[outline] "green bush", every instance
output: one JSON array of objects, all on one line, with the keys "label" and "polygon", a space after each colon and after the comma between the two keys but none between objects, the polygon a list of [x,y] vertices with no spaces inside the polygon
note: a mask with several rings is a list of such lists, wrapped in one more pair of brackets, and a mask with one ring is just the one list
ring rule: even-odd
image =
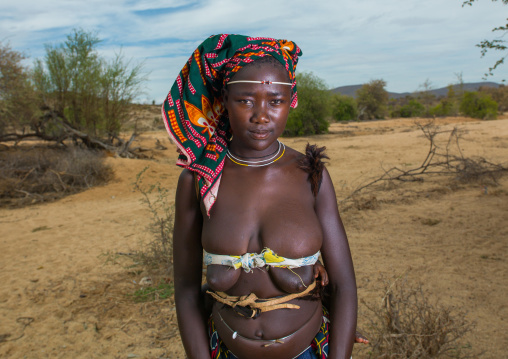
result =
[{"label": "green bush", "polygon": [[424,115],[425,113],[425,109],[424,105],[419,102],[419,101],[415,99],[411,99],[406,105],[400,107],[399,111],[400,117],[406,118],[415,117],[420,117]]},{"label": "green bush", "polygon": [[9,44],[2,44],[0,41],[0,140],[3,135],[17,131],[22,131],[24,125],[29,125],[38,117],[39,113],[36,95],[30,81],[30,71],[22,63],[26,58],[23,54],[10,48]]},{"label": "green bush", "polygon": [[494,87],[484,86],[480,87],[479,92],[481,93],[490,95],[492,99],[498,103],[498,112],[504,112],[508,111],[508,87],[502,84],[498,88]]},{"label": "green bush", "polygon": [[389,98],[388,92],[385,90],[386,82],[381,79],[370,81],[368,84],[364,84],[357,92],[357,101],[360,119],[365,120],[386,118],[387,113],[387,105]]},{"label": "green bush", "polygon": [[358,109],[357,104],[354,98],[346,95],[336,94],[332,96],[332,116],[335,120],[340,121],[353,121],[358,119]]},{"label": "green bush", "polygon": [[460,111],[466,116],[482,119],[496,119],[497,117],[498,104],[488,95],[476,92],[466,92],[463,96],[462,100],[460,104]]},{"label": "green bush", "polygon": [[102,137],[107,136],[110,141],[119,134],[122,125],[127,119],[130,104],[139,93],[145,78],[142,72],[142,65],[131,66],[130,61],[126,61],[121,54],[117,54],[112,60],[108,61],[100,56],[97,47],[101,40],[93,33],[82,30],[74,30],[63,44],[56,46],[46,45],[46,58],[36,60],[33,72],[33,82],[37,91],[44,103],[44,107],[53,109],[64,115],[71,126],[94,137]]},{"label": "green bush", "polygon": [[328,132],[329,123],[327,119],[330,112],[330,94],[323,80],[311,73],[302,73],[297,75],[298,95],[298,107],[290,111],[284,135],[291,136],[300,136],[325,133]]},{"label": "green bush", "polygon": [[435,106],[431,108],[430,112],[432,116],[441,117],[449,116],[453,116],[457,115],[457,104],[449,100],[448,98],[444,98]]}]

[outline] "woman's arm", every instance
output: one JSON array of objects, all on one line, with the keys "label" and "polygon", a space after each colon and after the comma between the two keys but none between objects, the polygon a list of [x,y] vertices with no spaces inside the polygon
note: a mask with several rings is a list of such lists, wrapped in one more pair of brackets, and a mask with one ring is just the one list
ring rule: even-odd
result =
[{"label": "woman's arm", "polygon": [[194,184],[194,177],[191,171],[183,170],[179,178],[175,202],[175,221],[173,239],[174,278],[176,311],[181,338],[188,358],[195,359],[210,358],[206,321],[203,299],[200,294],[202,274],[202,255],[203,250],[201,242],[202,216]]},{"label": "woman's arm", "polygon": [[330,325],[329,352],[328,359],[349,359],[351,355],[355,338],[357,315],[357,296],[355,276],[347,238],[339,215],[335,193],[328,171],[324,169],[321,187],[316,199],[316,210],[323,232],[322,255],[329,279],[331,292]]}]

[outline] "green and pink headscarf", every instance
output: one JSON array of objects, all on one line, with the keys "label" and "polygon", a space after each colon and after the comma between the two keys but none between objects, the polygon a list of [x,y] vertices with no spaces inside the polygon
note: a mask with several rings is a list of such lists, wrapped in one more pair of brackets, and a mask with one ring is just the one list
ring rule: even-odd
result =
[{"label": "green and pink headscarf", "polygon": [[212,36],[199,45],[182,69],[164,102],[162,108],[162,114],[168,133],[177,146],[179,152],[178,165],[196,173],[199,191],[208,215],[216,199],[230,136],[229,120],[224,114],[221,91],[227,82],[243,67],[259,58],[271,56],[278,60],[287,70],[292,84],[293,95],[291,103],[292,109],[297,107],[297,97],[295,71],[298,59],[302,52],[294,42],[261,37],[221,34]]}]

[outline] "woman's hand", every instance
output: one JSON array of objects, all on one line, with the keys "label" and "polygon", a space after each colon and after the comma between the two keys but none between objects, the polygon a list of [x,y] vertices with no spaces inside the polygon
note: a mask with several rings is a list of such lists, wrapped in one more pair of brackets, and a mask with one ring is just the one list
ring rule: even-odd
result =
[{"label": "woman's hand", "polygon": [[322,279],[321,280],[321,286],[327,286],[329,282],[328,278],[328,274],[326,270],[319,260],[314,264],[313,268],[314,274],[314,278],[319,282],[318,278]]},{"label": "woman's hand", "polygon": [[355,339],[355,343],[368,344],[369,342],[369,340],[367,338],[357,331],[356,330]]}]

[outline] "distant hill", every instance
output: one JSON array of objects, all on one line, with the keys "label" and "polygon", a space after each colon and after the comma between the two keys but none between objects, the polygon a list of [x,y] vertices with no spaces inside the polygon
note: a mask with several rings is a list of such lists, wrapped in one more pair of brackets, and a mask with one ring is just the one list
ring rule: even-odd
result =
[{"label": "distant hill", "polygon": [[[352,85],[348,86],[344,86],[335,88],[329,91],[335,93],[339,93],[356,98],[356,91],[362,87],[362,85]],[[482,86],[493,87],[497,88],[501,85],[493,82],[479,82],[477,83],[464,83],[462,88],[466,91],[476,91]],[[388,92],[390,98],[396,99],[411,95],[419,91],[414,92],[404,92],[402,93]],[[443,87],[438,89],[434,89],[430,91],[433,94],[438,97],[442,96],[446,96],[448,92],[448,87]],[[455,91],[459,88],[459,85],[453,85]]]}]

